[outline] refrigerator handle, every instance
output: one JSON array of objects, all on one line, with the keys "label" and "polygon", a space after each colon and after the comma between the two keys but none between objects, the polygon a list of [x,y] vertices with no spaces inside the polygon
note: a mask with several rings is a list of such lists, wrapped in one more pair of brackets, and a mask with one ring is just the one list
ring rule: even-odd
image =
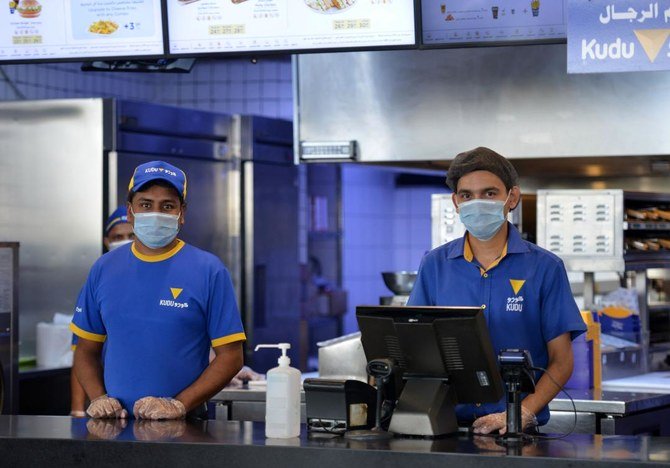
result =
[{"label": "refrigerator handle", "polygon": [[254,324],[254,328],[262,328],[266,326],[266,281],[267,283],[266,276],[267,270],[266,265],[262,264],[254,265],[254,315],[253,320]]},{"label": "refrigerator handle", "polygon": [[[0,362],[0,414],[3,414],[4,404],[5,387],[5,383],[4,368],[1,361]],[[11,414],[11,410],[6,413],[4,414]]]}]

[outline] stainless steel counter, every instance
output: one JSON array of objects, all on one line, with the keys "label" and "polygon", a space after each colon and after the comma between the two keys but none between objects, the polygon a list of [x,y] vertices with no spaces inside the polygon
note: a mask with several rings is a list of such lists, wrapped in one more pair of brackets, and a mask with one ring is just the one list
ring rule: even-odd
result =
[{"label": "stainless steel counter", "polygon": [[[670,436],[670,394],[618,391],[593,390],[567,390],[573,399],[576,410],[576,425],[575,432],[582,433],[614,435],[631,435],[638,434],[661,435]],[[562,393],[560,398],[554,399],[549,405],[551,416],[549,423],[543,427],[544,431],[552,433],[564,433],[570,431],[575,424],[575,415],[572,403]]]},{"label": "stainless steel counter", "polygon": [[[653,409],[657,409],[664,406],[670,406],[670,394],[663,394],[636,392],[602,391],[592,389],[588,390],[567,390],[570,395],[573,399],[578,412],[594,412],[605,413],[615,415],[626,415],[634,413]],[[550,403],[549,407],[551,411],[573,411],[573,407],[570,400],[562,393]]]},{"label": "stainless steel counter", "polygon": [[210,467],[214,464],[229,464],[238,467],[271,466],[275,468],[303,466],[316,466],[323,468],[350,466],[419,466],[423,468],[442,467],[452,464],[464,467],[534,467],[540,463],[546,467],[573,467],[587,461],[590,467],[615,468],[670,463],[670,438],[641,436],[608,436],[576,434],[561,440],[538,440],[526,446],[510,449],[499,446],[492,437],[460,434],[435,440],[400,438],[374,442],[351,441],[329,435],[307,436],[303,425],[301,437],[292,439],[265,439],[263,424],[226,421],[143,421],[91,420],[54,416],[22,416],[0,416],[0,450],[2,466],[38,466],[42,468],[77,466],[111,467],[115,466]]},{"label": "stainless steel counter", "polygon": [[[588,390],[567,390],[575,403],[577,415],[577,424],[574,432],[586,434],[624,434],[628,435],[644,433],[655,435],[670,435],[670,395],[651,393],[623,392]],[[242,421],[264,421],[265,405],[265,387],[252,388],[224,389],[211,399],[215,402],[217,419],[226,419]],[[575,424],[575,415],[571,401],[561,394],[562,398],[556,398],[549,405],[551,416],[550,423],[542,427],[543,432],[559,434],[569,432]],[[302,422],[305,422],[304,392],[302,392]]]}]

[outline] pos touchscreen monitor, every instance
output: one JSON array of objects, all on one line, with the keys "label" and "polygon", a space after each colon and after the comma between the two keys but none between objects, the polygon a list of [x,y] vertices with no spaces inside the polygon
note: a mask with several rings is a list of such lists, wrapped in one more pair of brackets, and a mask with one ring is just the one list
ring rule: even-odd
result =
[{"label": "pos touchscreen monitor", "polygon": [[503,385],[483,311],[480,307],[370,306],[358,306],[356,311],[364,352],[368,361],[375,359],[390,359],[393,363],[397,381],[402,381],[402,388],[388,430],[401,434],[435,436],[457,431],[457,424],[454,407],[458,403],[485,403],[499,401],[503,395]]}]

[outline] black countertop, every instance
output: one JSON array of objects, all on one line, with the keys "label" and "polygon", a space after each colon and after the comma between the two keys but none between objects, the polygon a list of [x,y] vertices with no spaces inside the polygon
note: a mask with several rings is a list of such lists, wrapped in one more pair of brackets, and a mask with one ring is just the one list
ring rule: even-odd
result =
[{"label": "black countertop", "polygon": [[670,464],[670,437],[574,435],[558,440],[538,440],[520,449],[506,449],[497,445],[492,437],[461,434],[435,440],[402,438],[378,442],[357,442],[329,435],[307,437],[305,430],[299,439],[265,439],[263,423],[220,421],[189,422],[181,421],[120,421],[76,419],[58,416],[21,416],[0,416],[0,466],[125,466],[184,466],[191,467],[223,464],[227,466],[280,467],[314,466],[319,468],[348,466],[393,467],[417,466],[426,467],[444,467],[446,463],[456,463],[461,467],[488,466],[499,468],[506,466],[574,466],[578,463],[611,467],[656,464]]}]

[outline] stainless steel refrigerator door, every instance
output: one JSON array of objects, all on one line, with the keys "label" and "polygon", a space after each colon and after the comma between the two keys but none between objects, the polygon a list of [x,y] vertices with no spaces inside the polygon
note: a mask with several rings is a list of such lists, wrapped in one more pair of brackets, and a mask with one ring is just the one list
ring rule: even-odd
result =
[{"label": "stainless steel refrigerator door", "polygon": [[0,239],[21,242],[20,274],[21,278],[20,299],[20,355],[35,355],[36,325],[38,321],[51,321],[55,312],[72,313],[77,295],[85,280],[89,269],[102,252],[103,196],[103,101],[99,99],[63,100],[10,102],[0,102],[0,139],[2,146],[0,161]]},{"label": "stainless steel refrigerator door", "polygon": [[5,414],[16,414],[18,409],[18,278],[18,253],[19,243],[0,242],[0,386],[0,394],[1,398],[0,413]]},{"label": "stainless steel refrigerator door", "polygon": [[[244,284],[244,310],[250,342],[247,348],[251,353],[256,344],[287,342],[292,344],[289,353],[294,366],[298,367],[299,357],[300,283],[299,270],[298,201],[299,194],[297,166],[256,163],[246,161],[243,166],[244,208],[245,221],[244,250],[245,265]],[[276,366],[278,356],[276,352],[261,351],[249,356],[247,362],[251,362],[255,371],[262,372]]]}]

